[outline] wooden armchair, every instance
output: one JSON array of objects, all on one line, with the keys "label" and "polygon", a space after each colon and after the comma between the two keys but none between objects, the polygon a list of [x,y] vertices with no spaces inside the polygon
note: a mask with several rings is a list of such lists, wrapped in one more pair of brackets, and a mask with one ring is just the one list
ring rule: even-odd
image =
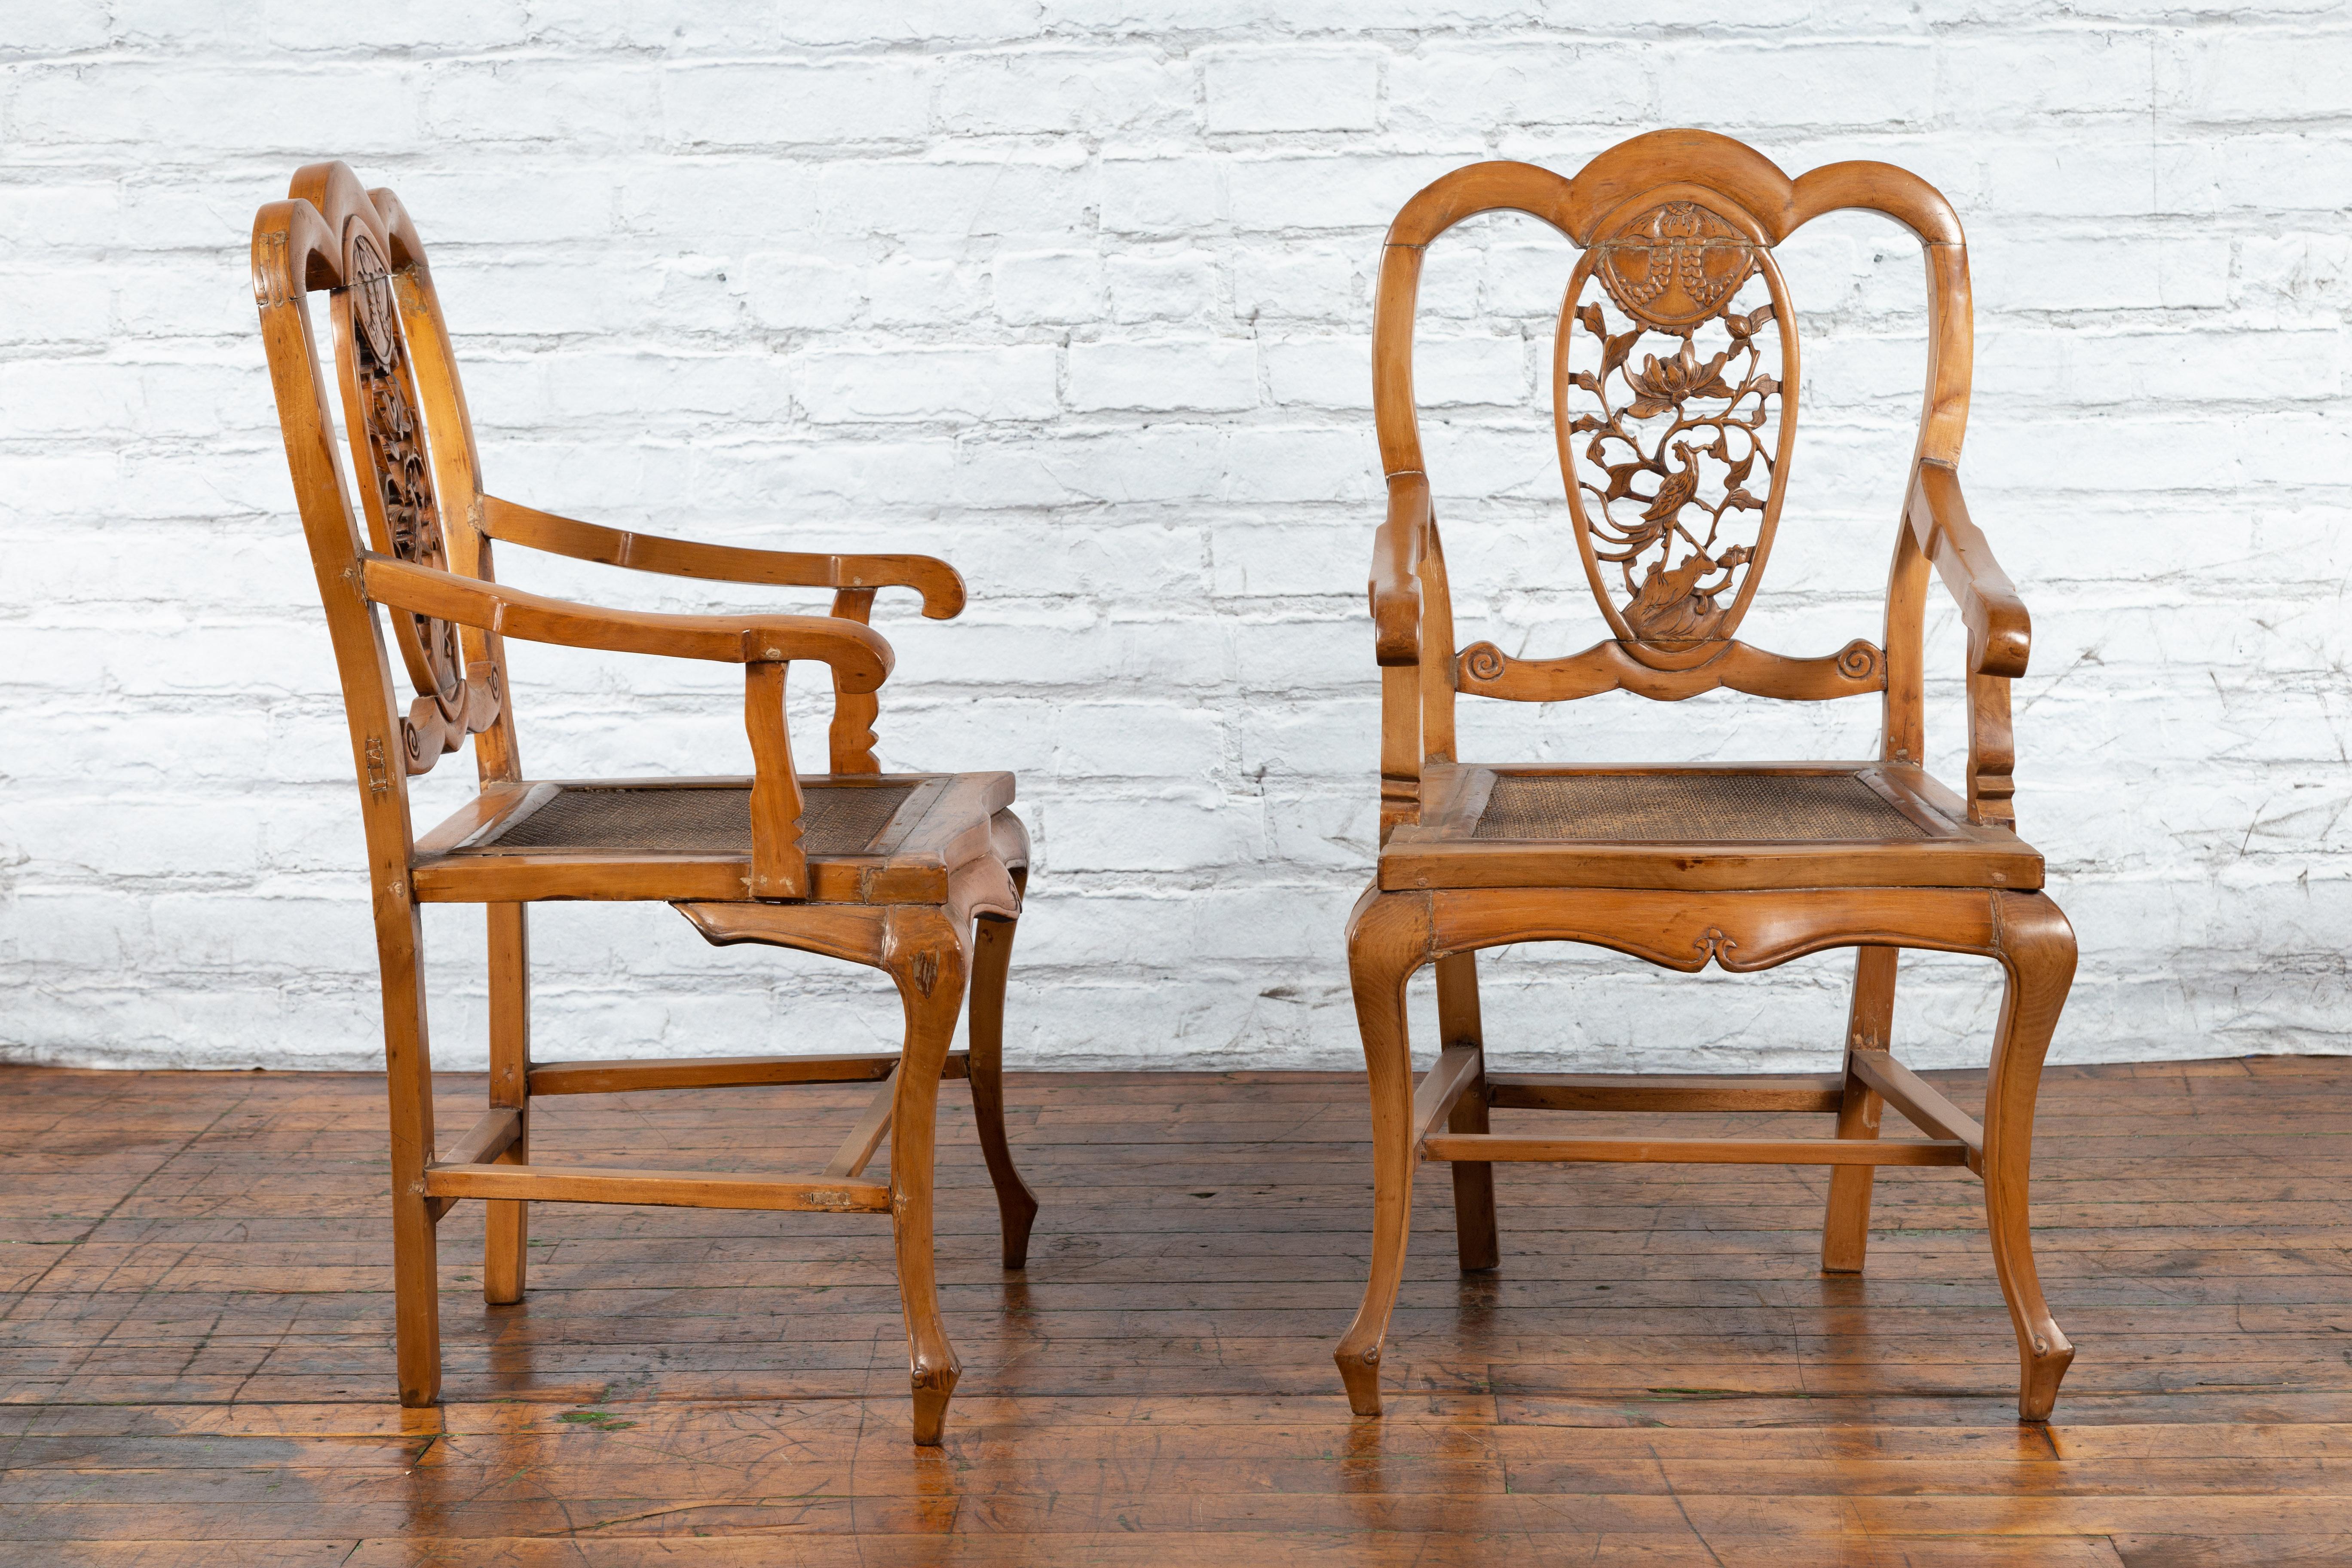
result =
[{"label": "wooden armchair", "polygon": [[[1982,1178],[1993,1258],[2021,1349],[2021,1415],[2045,1419],[2074,1351],[2045,1306],[2030,1244],[2027,1187],[2036,1084],[2076,961],[2071,928],[2042,889],[2042,858],[2012,831],[2010,682],[2028,663],[2027,613],[1963,504],[1957,469],[1969,399],[1972,325],[1963,233],[1949,205],[1919,178],[1883,163],[1841,163],[1792,180],[1749,147],[1707,132],[1646,134],[1601,154],[1571,180],[1521,163],[1480,163],[1441,178],[1408,202],[1387,234],[1373,324],[1376,419],[1389,496],[1369,585],[1382,683],[1381,852],[1348,930],[1353,993],[1370,1078],[1377,1194],[1370,1282],[1336,1358],[1356,1412],[1379,1413],[1378,1362],[1405,1257],[1412,1173],[1424,1158],[1452,1162],[1462,1268],[1498,1263],[1491,1167],[1497,1160],[1819,1164],[1831,1168],[1822,1267],[1862,1268],[1875,1166],[1962,1165]],[[1542,218],[1582,248],[1559,317],[1554,355],[1556,433],[1575,539],[1612,638],[1570,657],[1523,660],[1484,642],[1458,651],[1412,398],[1412,320],[1424,247],[1458,221],[1498,209]],[[1821,657],[1784,658],[1735,638],[1761,576],[1784,501],[1798,390],[1798,331],[1771,247],[1814,216],[1859,206],[1906,226],[1925,247],[1930,309],[1928,385],[1906,506],[1895,531],[1881,647],[1859,639]],[[1488,1072],[1483,1056],[1475,966],[1478,949],[1539,940],[1597,943],[1674,970],[1759,971],[1833,946],[1858,949],[1844,1068],[1832,1076],[1726,1079]],[[1675,701],[1718,688],[1793,701],[1877,694],[1885,716],[1874,761],[1637,767],[1473,765],[1455,761],[1455,695],[1559,702],[1619,689]],[[1986,954],[2006,976],[1981,1127],[1889,1053],[1898,949]],[[1834,1137],[1772,1140],[1532,1138],[1492,1133],[1496,1108],[1834,1113]],[[1965,799],[1923,773],[1922,619],[1930,565],[1957,601],[1968,630],[1969,742]],[[1424,963],[1434,966],[1443,1053],[1415,1088],[1408,1057],[1404,986]],[[1893,1105],[1924,1137],[1879,1140],[1881,1102]]]},{"label": "wooden armchair", "polygon": [[[383,994],[400,1398],[408,1406],[434,1403],[440,1384],[435,1226],[460,1198],[488,1203],[485,1300],[513,1303],[525,1290],[526,1203],[541,1200],[889,1214],[908,1337],[917,1443],[938,1444],[959,1367],[940,1321],[933,1265],[934,1110],[942,1077],[968,1078],[1001,1212],[1004,1267],[1022,1268],[1036,1204],[1013,1165],[1003,1123],[1002,1001],[1029,857],[1009,774],[881,774],[873,753],[877,692],[893,668],[890,646],[864,623],[878,589],[911,588],[934,619],[960,613],[964,586],[946,563],[922,556],[801,554],[684,542],[575,522],[483,494],[466,403],[422,244],[391,191],[366,192],[342,163],[309,164],[255,220],[252,272],[282,432],[342,683],[365,831]],[[904,1006],[903,1053],[614,1061],[533,1060],[530,1047],[526,905],[558,899],[668,900],[713,943],[765,942],[873,965],[892,977]],[[530,781],[522,774],[506,674],[505,638],[741,665],[751,777]],[[528,1156],[535,1097],[638,1089],[877,1080],[876,1099],[823,1173],[792,1177],[531,1165]],[[488,906],[491,1074],[487,1114],[436,1153],[418,910],[434,900]],[[831,615],[643,615],[517,592],[492,580],[493,540],[651,573],[835,591]],[[782,699],[794,660],[825,667],[835,692],[828,773],[797,774]],[[413,832],[406,780],[473,739],[482,788],[463,811],[421,837]],[[367,531],[341,476],[306,295],[329,289],[343,416]],[[972,1005],[968,1052],[949,1052],[969,980]],[[891,1141],[887,1183],[864,1173],[886,1132]],[[404,704],[394,688],[403,674],[421,695]]]}]

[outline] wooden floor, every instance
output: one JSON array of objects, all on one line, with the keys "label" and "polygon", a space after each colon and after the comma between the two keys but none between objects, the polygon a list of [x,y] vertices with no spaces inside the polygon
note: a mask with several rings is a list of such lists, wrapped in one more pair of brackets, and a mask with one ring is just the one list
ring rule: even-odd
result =
[{"label": "wooden floor", "polygon": [[[1003,1275],[963,1086],[944,1091],[942,1278],[964,1373],[943,1450],[913,1449],[887,1225],[878,1218],[551,1205],[534,1210],[530,1300],[492,1309],[478,1300],[480,1206],[462,1205],[442,1226],[446,1405],[410,1413],[394,1405],[380,1079],[349,1075],[98,1073],[0,1068],[0,1563],[54,1564],[892,1564],[1465,1563],[2161,1565],[2352,1562],[2352,1059],[2255,1059],[2052,1072],[2040,1123],[2036,1219],[2048,1295],[2080,1352],[2048,1429],[2014,1424],[2015,1355],[1970,1177],[1950,1169],[1884,1173],[1868,1276],[1826,1279],[1814,1269],[1822,1173],[1725,1167],[1499,1167],[1505,1261],[1498,1273],[1457,1274],[1444,1167],[1426,1169],[1381,1422],[1350,1419],[1329,1357],[1362,1283],[1370,1186],[1361,1083],[1323,1075],[1031,1075],[1012,1081],[1015,1149],[1045,1205],[1026,1277]],[[866,1096],[864,1087],[543,1100],[533,1139],[539,1159],[814,1170]],[[448,1078],[444,1125],[469,1124],[481,1082]],[[1598,1125],[1604,1118],[1498,1111],[1496,1127]],[[1747,1117],[1737,1131],[1814,1131],[1820,1117]],[[1973,1110],[1979,1079],[1951,1074],[1947,1090]]]}]

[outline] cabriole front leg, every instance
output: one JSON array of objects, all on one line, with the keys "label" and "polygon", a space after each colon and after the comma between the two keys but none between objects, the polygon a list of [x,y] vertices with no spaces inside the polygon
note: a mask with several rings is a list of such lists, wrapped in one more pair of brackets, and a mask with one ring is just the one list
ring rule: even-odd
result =
[{"label": "cabriole front leg", "polygon": [[2047,1420],[2074,1350],[2053,1321],[2042,1294],[2032,1250],[2028,1192],[2035,1102],[2042,1064],[2075,968],[2076,946],[2071,927],[2054,903],[2040,893],[1997,892],[1997,956],[2004,969],[2006,985],[1989,1074],[1985,1103],[1983,1174],[1988,1225],[1999,1279],[2012,1317],[2021,1353],[2020,1415],[2026,1421]]},{"label": "cabriole front leg", "polygon": [[918,1445],[939,1446],[960,1366],[946,1334],[940,1310],[934,1253],[934,1179],[936,1110],[940,1078],[963,999],[968,972],[966,952],[953,925],[936,910],[892,909],[886,949],[886,968],[898,986],[907,1024],[902,1062],[897,1076],[890,1138],[891,1215],[908,1346],[913,1408],[913,1439]]},{"label": "cabriole front leg", "polygon": [[1351,984],[1368,1071],[1374,1171],[1374,1208],[1370,1273],[1363,1303],[1334,1355],[1353,1410],[1360,1416],[1381,1414],[1378,1363],[1400,1284],[1408,1241],[1415,1152],[1412,1142],[1412,1082],[1405,1002],[1406,982],[1429,958],[1431,927],[1428,897],[1418,893],[1384,894],[1370,889],[1357,905],[1348,932]]}]

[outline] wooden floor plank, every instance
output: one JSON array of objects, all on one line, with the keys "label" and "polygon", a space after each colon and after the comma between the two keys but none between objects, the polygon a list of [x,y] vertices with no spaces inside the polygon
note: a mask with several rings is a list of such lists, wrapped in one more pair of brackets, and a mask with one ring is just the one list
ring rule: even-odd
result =
[{"label": "wooden floor plank", "polygon": [[[106,1074],[0,1068],[0,1564],[346,1564],[895,1563],[1485,1563],[2129,1565],[2352,1562],[2352,1061],[2245,1058],[2052,1071],[2036,1138],[2035,1235],[2050,1299],[2080,1352],[2050,1427],[2013,1421],[2015,1358],[1972,1177],[1939,1170],[1881,1172],[1866,1274],[1826,1279],[1815,1270],[1824,1170],[1528,1167],[1497,1172],[1503,1268],[1466,1278],[1454,1268],[1448,1184],[1423,1179],[1379,1423],[1350,1419],[1328,1358],[1363,1281],[1370,1184],[1361,1079],[1310,1073],[1017,1075],[1007,1087],[1014,1152],[1045,1205],[1025,1273],[995,1267],[994,1211],[961,1083],[941,1095],[941,1297],[965,1367],[942,1452],[908,1443],[904,1352],[887,1223],[877,1217],[540,1205],[532,1219],[532,1293],[515,1308],[479,1302],[479,1205],[461,1204],[442,1227],[446,1405],[404,1412],[393,1404],[380,1079],[362,1074]],[[710,1171],[815,1169],[869,1097],[855,1085],[564,1098],[534,1117],[535,1159]],[[1496,1131],[1534,1136],[1819,1136],[1822,1118],[1496,1112]],[[447,1126],[479,1114],[481,1080],[451,1075],[439,1086]],[[1924,1075],[1973,1114],[1982,1075]]]}]

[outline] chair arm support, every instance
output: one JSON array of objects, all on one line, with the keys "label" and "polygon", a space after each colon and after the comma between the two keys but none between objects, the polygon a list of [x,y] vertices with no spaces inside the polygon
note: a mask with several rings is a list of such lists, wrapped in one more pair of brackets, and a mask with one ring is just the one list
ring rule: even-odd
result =
[{"label": "chair arm support", "polygon": [[625,531],[555,515],[485,495],[481,528],[490,538],[572,558],[658,574],[728,582],[846,589],[908,587],[920,593],[926,618],[952,619],[965,605],[965,588],[959,574],[950,564],[929,556],[803,553],[712,544]]},{"label": "chair arm support", "polygon": [[2031,646],[2031,618],[2018,592],[1995,560],[1989,542],[1969,518],[1955,468],[1939,462],[1921,463],[1906,513],[1919,544],[1958,605],[1969,637],[1969,673],[2012,679],[2026,673]]},{"label": "chair arm support", "polygon": [[1388,516],[1377,531],[1369,589],[1370,612],[1375,626],[1377,664],[1386,667],[1415,665],[1420,659],[1422,594],[1418,573],[1432,512],[1426,476],[1416,471],[1390,475]]},{"label": "chair arm support", "polygon": [[787,662],[760,660],[746,665],[745,724],[755,769],[750,804],[752,843],[751,893],[755,900],[794,900],[807,897],[808,882],[803,832],[804,802],[792,752],[785,707]]},{"label": "chair arm support", "polygon": [[814,660],[830,666],[841,690],[867,693],[880,688],[894,666],[890,645],[873,629],[845,618],[801,615],[687,615],[615,610],[561,600],[372,553],[362,555],[362,587],[369,599],[393,607],[520,639],[582,647],[743,664]]}]

